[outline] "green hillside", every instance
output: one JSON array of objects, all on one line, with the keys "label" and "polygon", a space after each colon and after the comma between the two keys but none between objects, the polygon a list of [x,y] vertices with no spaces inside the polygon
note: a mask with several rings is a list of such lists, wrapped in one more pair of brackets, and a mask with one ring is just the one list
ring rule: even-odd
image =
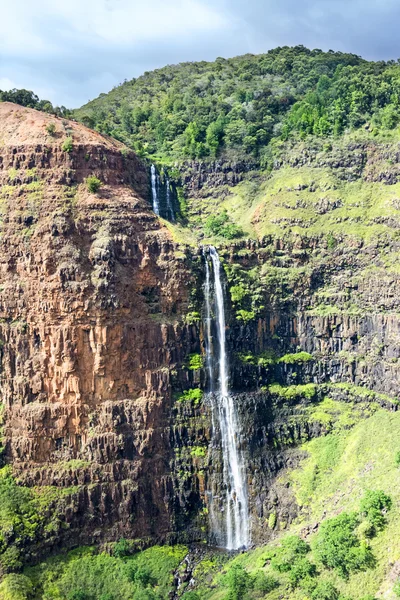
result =
[{"label": "green hillside", "polygon": [[75,117],[91,126],[124,142],[142,154],[166,163],[176,160],[212,158],[222,155],[238,158],[254,157],[263,164],[268,164],[270,157],[268,150],[271,141],[311,135],[322,136],[339,136],[345,131],[366,127],[376,134],[380,131],[393,129],[400,120],[400,66],[393,61],[369,62],[355,55],[331,51],[311,50],[298,46],[278,48],[261,55],[247,55],[229,59],[220,58],[213,62],[185,63],[156,70],[124,83],[75,111]]}]

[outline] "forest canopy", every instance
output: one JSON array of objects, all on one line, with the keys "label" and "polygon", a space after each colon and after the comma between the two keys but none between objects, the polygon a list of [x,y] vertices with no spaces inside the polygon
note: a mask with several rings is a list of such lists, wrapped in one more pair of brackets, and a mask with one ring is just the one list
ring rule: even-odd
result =
[{"label": "forest canopy", "polygon": [[75,117],[91,127],[116,138],[130,146],[143,156],[150,156],[161,161],[213,158],[222,155],[263,159],[268,153],[268,147],[272,139],[304,138],[308,136],[338,136],[348,129],[356,129],[364,126],[372,131],[395,128],[400,120],[400,65],[394,61],[369,62],[356,55],[330,51],[310,50],[302,46],[277,48],[261,55],[246,55],[230,59],[219,58],[212,62],[183,63],[158,69],[126,82],[74,112]]}]

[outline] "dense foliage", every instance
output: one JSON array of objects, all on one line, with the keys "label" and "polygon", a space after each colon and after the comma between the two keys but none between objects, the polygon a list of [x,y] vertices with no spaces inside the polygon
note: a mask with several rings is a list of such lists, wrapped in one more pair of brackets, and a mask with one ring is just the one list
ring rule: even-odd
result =
[{"label": "dense foliage", "polygon": [[346,128],[358,128],[366,124],[375,128],[393,128],[400,120],[400,66],[393,62],[368,62],[355,55],[331,51],[309,50],[302,46],[277,48],[262,55],[247,55],[229,59],[218,58],[215,62],[184,63],[159,69],[127,82],[94,100],[75,112],[76,117],[87,124],[128,144],[141,153],[155,156],[163,160],[214,157],[221,153],[242,157],[250,156],[269,161],[268,144],[274,138],[286,138],[293,136],[341,134]]},{"label": "dense foliage", "polygon": [[58,116],[67,118],[71,115],[71,111],[64,106],[56,107],[48,100],[40,100],[38,96],[31,91],[23,89],[13,89],[9,91],[0,91],[0,102],[10,102],[18,104],[25,107],[32,108]]},{"label": "dense foliage", "polygon": [[321,525],[319,533],[315,541],[313,549],[316,557],[324,566],[332,569],[336,569],[342,577],[347,577],[351,571],[360,570],[364,570],[373,564],[373,557],[367,541],[359,538],[355,530],[359,522],[359,516],[355,513],[342,513],[338,516],[328,520]]}]

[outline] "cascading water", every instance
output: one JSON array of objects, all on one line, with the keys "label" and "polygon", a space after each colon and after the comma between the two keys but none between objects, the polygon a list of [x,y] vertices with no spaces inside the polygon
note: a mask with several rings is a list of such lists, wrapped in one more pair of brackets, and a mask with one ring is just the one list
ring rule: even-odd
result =
[{"label": "cascading water", "polygon": [[175,217],[171,201],[171,197],[170,184],[168,177],[168,176],[165,177],[166,193],[166,199],[167,211],[170,219],[173,223],[175,221]]},{"label": "cascading water", "polygon": [[212,362],[212,355],[213,355],[211,343],[212,343],[211,326],[212,322],[211,309],[211,304],[210,300],[211,296],[211,289],[210,270],[206,254],[203,248],[203,254],[205,261],[206,272],[205,287],[205,294],[206,316],[205,320],[206,326],[205,347],[206,345],[206,365],[208,376],[208,386],[210,394],[214,392],[214,382]]},{"label": "cascading water", "polygon": [[151,181],[152,199],[153,209],[155,213],[155,214],[159,216],[160,212],[159,211],[159,203],[157,189],[157,176],[155,167],[152,163],[151,168]]},{"label": "cascading water", "polygon": [[223,482],[224,486],[222,502],[222,506],[224,521],[222,528],[218,524],[220,517],[215,509],[214,502],[217,498],[211,498],[211,523],[217,538],[224,543],[227,549],[234,550],[249,546],[249,524],[246,474],[243,456],[238,444],[237,436],[239,431],[237,413],[233,400],[229,393],[228,382],[228,371],[226,347],[224,299],[221,278],[221,272],[219,256],[215,248],[211,246],[209,250],[213,269],[214,281],[214,296],[215,324],[218,335],[218,379],[215,383],[213,365],[214,359],[211,332],[212,319],[211,314],[211,293],[210,268],[206,257],[205,303],[206,307],[206,354],[212,412],[213,436],[215,444],[217,428],[219,430],[223,465]]}]

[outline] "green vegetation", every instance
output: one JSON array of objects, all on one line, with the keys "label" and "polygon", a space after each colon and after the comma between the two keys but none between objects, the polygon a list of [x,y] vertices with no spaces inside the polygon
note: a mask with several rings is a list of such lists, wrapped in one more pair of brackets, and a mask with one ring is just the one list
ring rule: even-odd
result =
[{"label": "green vegetation", "polygon": [[98,554],[91,548],[82,548],[73,551],[64,556],[53,558],[37,566],[26,570],[26,575],[16,577],[24,579],[16,582],[30,592],[33,584],[35,591],[33,595],[20,596],[24,600],[40,600],[44,598],[51,600],[127,600],[166,600],[173,583],[173,572],[180,564],[187,552],[185,546],[163,547],[156,546],[138,553],[115,556],[116,543],[113,556]]},{"label": "green vegetation", "polygon": [[62,145],[62,150],[67,153],[68,153],[72,152],[73,148],[73,141],[72,137],[68,136],[64,141]]},{"label": "green vegetation", "polygon": [[0,600],[27,600],[32,598],[33,585],[30,579],[24,575],[12,573],[4,577],[4,578],[0,585]]},{"label": "green vegetation", "polygon": [[368,62],[355,55],[317,50],[310,51],[302,46],[277,48],[262,55],[246,55],[227,60],[219,58],[214,62],[185,63],[162,68],[125,83],[74,112],[75,116],[87,124],[126,143],[143,155],[158,157],[167,162],[177,159],[214,157],[220,154],[257,157],[263,164],[270,165],[271,156],[269,146],[277,140],[294,137],[340,135],[346,129],[356,129],[367,126],[374,132],[393,129],[399,123],[400,85],[400,67],[393,62]]},{"label": "green vegetation", "polygon": [[241,237],[243,233],[240,227],[230,221],[230,219],[226,210],[223,210],[220,214],[216,215],[211,215],[206,219],[205,224],[205,235],[210,237],[219,236],[228,240],[231,240],[238,237]]},{"label": "green vegetation", "polygon": [[190,370],[198,370],[202,368],[204,364],[203,355],[194,353],[189,355],[187,363],[187,368]]},{"label": "green vegetation", "polygon": [[191,456],[198,458],[202,458],[206,456],[207,454],[207,449],[201,446],[194,446],[191,451]]},{"label": "green vegetation", "polygon": [[18,485],[12,476],[10,467],[5,467],[0,470],[0,566],[3,573],[11,572],[21,568],[26,557],[24,547],[28,547],[33,543],[57,532],[60,526],[59,513],[60,509],[59,505],[64,497],[74,492],[76,488],[59,488],[43,487],[36,490]]},{"label": "green vegetation", "polygon": [[287,354],[279,358],[278,362],[288,364],[301,364],[313,360],[313,358],[311,354],[302,351],[302,352],[293,353],[291,354]]},{"label": "green vegetation", "polygon": [[368,490],[362,500],[360,508],[361,512],[368,522],[373,526],[375,530],[380,530],[384,528],[387,522],[385,515],[386,512],[391,508],[392,502],[390,497],[382,491]]},{"label": "green vegetation", "polygon": [[102,185],[102,182],[95,176],[88,176],[85,180],[85,184],[87,188],[88,191],[93,194],[96,194],[99,190]]},{"label": "green vegetation", "polygon": [[373,556],[366,540],[360,539],[355,532],[356,528],[360,523],[359,516],[355,513],[348,513],[344,512],[339,515],[322,523],[318,534],[313,544],[313,551],[317,561],[321,562],[325,567],[332,569],[337,569],[338,573],[344,578],[348,577],[351,571],[364,570],[374,565],[374,561]]},{"label": "green vegetation", "polygon": [[50,136],[54,136],[56,131],[56,126],[54,122],[50,122],[46,127],[46,131]]},{"label": "green vegetation", "polygon": [[194,403],[196,405],[200,403],[202,399],[203,395],[203,391],[201,389],[197,388],[193,388],[185,391],[177,397],[177,401],[179,402],[183,402],[190,401]]},{"label": "green vegetation", "polygon": [[263,367],[267,367],[276,363],[277,359],[275,352],[272,350],[268,350],[258,355],[255,355],[250,352],[242,353],[238,353],[238,358],[245,364],[249,364],[254,366]]},{"label": "green vegetation", "polygon": [[200,313],[196,311],[191,311],[193,312],[189,312],[185,317],[185,320],[187,324],[192,325],[201,321],[201,317]]},{"label": "green vegetation", "polygon": [[46,100],[41,100],[31,91],[23,89],[13,89],[9,91],[0,91],[0,102],[10,102],[52,114],[66,118],[71,116],[71,111],[63,106],[59,107],[54,107],[50,101]]},{"label": "green vegetation", "polygon": [[309,384],[297,385],[289,386],[285,387],[278,384],[271,384],[268,388],[270,393],[278,396],[287,400],[292,400],[305,398],[311,400],[315,398],[319,387],[314,384]]}]

